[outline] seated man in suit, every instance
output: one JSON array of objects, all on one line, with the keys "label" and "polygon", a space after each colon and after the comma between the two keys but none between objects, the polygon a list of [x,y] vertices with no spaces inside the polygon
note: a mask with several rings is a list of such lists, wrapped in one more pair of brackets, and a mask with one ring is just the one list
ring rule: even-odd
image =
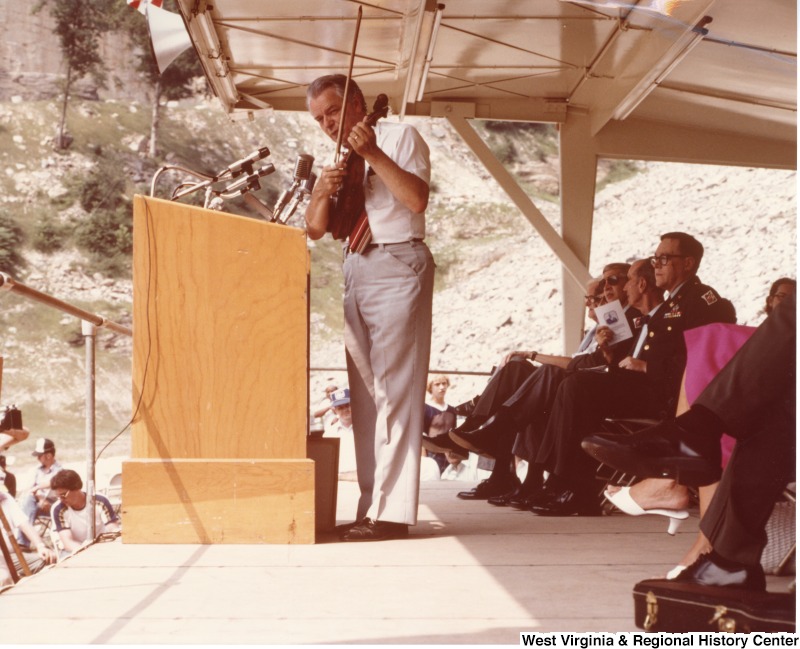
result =
[{"label": "seated man in suit", "polygon": [[796,298],[793,293],[774,307],[774,311],[709,384],[687,412],[633,436],[592,436],[584,440],[583,448],[596,459],[613,467],[645,477],[668,477],[690,486],[708,485],[717,480],[720,472],[720,437],[723,431],[736,438],[736,446],[700,527],[711,543],[712,552],[702,555],[675,580],[709,586],[728,586],[758,590],[765,590],[765,578],[759,561],[767,540],[765,528],[775,502],[789,481],[795,480],[796,441]]},{"label": "seated man in suit", "polygon": [[653,266],[657,293],[669,293],[665,302],[650,309],[630,354],[607,372],[575,372],[564,380],[560,386],[533,470],[550,472],[547,483],[531,500],[531,511],[539,515],[595,515],[600,513],[593,470],[595,466],[581,449],[582,438],[596,432],[606,417],[636,417],[659,418],[675,411],[681,381],[686,362],[686,352],[683,331],[713,322],[735,322],[735,310],[731,302],[721,297],[714,289],[700,282],[697,273],[704,251],[702,244],[690,235],[680,231],[663,234],[654,256],[648,260]]},{"label": "seated man in suit", "polygon": [[[525,359],[542,363],[539,367],[528,369],[529,375],[508,398],[502,401],[495,398],[486,412],[490,416],[484,420],[474,415],[460,427],[450,432],[451,441],[466,449],[495,458],[495,466],[489,479],[472,490],[459,493],[458,497],[465,499],[492,499],[492,504],[505,505],[508,499],[519,495],[519,485],[515,472],[513,447],[517,433],[541,414],[547,412],[560,383],[566,375],[580,367],[589,367],[605,364],[607,356],[620,359],[628,344],[614,347],[608,333],[595,335],[594,340],[586,346],[583,352],[570,357],[545,355],[534,352],[513,352]],[[619,300],[630,320],[640,312],[628,308],[626,295],[622,290],[629,264],[613,263],[605,266],[598,286],[607,301]],[[591,318],[595,320],[593,305],[588,305]]]}]

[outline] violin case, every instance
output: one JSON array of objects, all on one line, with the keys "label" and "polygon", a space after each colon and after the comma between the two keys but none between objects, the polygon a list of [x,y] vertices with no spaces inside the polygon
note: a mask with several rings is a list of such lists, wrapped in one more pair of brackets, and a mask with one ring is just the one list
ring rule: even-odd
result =
[{"label": "violin case", "polygon": [[636,626],[650,632],[731,632],[739,633],[762,632],[795,632],[795,593],[762,592],[735,588],[703,586],[664,579],[649,579],[637,583],[633,590]]}]

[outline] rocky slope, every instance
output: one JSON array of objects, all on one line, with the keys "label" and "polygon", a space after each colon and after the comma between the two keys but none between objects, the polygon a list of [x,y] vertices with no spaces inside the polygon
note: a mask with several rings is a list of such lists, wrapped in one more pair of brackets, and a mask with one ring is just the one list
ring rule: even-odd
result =
[{"label": "rocky slope", "polygon": [[[524,218],[516,214],[502,193],[444,121],[434,120],[418,123],[432,149],[434,195],[430,212],[428,241],[441,268],[434,302],[433,369],[488,371],[506,349],[527,348],[561,352],[561,275],[559,263]],[[604,263],[643,257],[653,252],[661,232],[678,229],[694,233],[708,248],[700,276],[736,304],[741,323],[755,324],[769,283],[780,275],[796,275],[796,172],[648,163],[633,177],[606,187],[597,194],[591,272],[598,275]],[[83,357],[77,321],[29,304],[8,293],[2,299],[4,374],[2,403],[16,402],[36,426],[35,433],[60,437],[79,456],[83,433]],[[33,127],[47,124],[49,113],[25,123],[10,105],[0,105],[0,169],[5,188],[0,204],[21,211],[33,220],[38,209],[63,190],[61,180],[70,172],[86,168],[90,157],[78,149],[64,156],[49,153],[45,136]],[[273,191],[288,180],[296,150],[305,150],[322,159],[330,147],[302,115],[267,115],[256,125],[231,125],[218,115],[216,104],[203,104],[169,113],[199,138],[193,144],[204,158],[215,147],[230,161],[265,141],[271,145],[276,168]],[[130,280],[110,280],[93,271],[89,262],[73,249],[50,255],[27,251],[28,271],[20,279],[33,287],[125,323],[130,321],[131,291]],[[124,426],[130,413],[130,341],[102,334],[98,362],[98,398],[102,445]],[[317,305],[312,316],[312,367],[344,367],[336,304],[329,313]],[[342,280],[335,266],[318,264],[332,249],[325,243],[312,246],[312,304],[337,302]],[[524,151],[511,165],[519,177],[548,192],[558,187],[553,155],[533,156]],[[486,380],[482,377],[457,377],[450,396],[455,403],[472,397]],[[114,106],[119,141],[135,151],[142,136],[122,130],[120,115],[136,107]],[[343,383],[343,374],[328,371],[311,373],[311,396],[315,400],[328,380]],[[535,202],[557,229],[559,218],[557,204],[536,197]],[[88,105],[88,117],[99,124],[98,106]],[[124,453],[128,444],[125,434],[112,450]],[[210,144],[199,137],[206,133],[219,139]]]}]

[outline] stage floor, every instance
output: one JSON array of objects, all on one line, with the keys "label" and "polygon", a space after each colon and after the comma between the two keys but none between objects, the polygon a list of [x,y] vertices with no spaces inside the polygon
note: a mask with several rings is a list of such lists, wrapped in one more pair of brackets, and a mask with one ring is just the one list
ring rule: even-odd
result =
[{"label": "stage floor", "polygon": [[[455,493],[473,485],[465,482],[430,482],[422,484],[419,522],[407,540],[348,545],[322,535],[316,545],[129,545],[118,540],[96,545],[0,594],[0,624],[2,643],[68,644],[495,644],[518,645],[520,631],[635,631],[631,590],[636,581],[665,573],[690,545],[697,530],[697,516],[690,518],[674,538],[666,534],[666,520],[660,517],[540,518],[528,513],[457,499]],[[355,483],[339,482],[338,521],[347,523],[354,514],[357,491]],[[769,577],[769,590],[786,591],[793,577]]]}]

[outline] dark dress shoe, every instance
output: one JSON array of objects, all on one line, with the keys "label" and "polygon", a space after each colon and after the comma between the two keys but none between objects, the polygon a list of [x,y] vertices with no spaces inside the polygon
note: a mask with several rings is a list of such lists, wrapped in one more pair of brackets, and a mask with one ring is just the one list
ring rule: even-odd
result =
[{"label": "dark dress shoe", "polygon": [[427,451],[439,453],[454,452],[464,456],[468,457],[468,453],[451,439],[448,434],[442,434],[432,437],[424,433],[422,434],[422,445]]},{"label": "dark dress shoe", "polygon": [[459,499],[468,500],[487,500],[491,497],[500,496],[516,488],[519,484],[519,480],[495,480],[487,479],[478,484],[476,487],[468,491],[460,492],[456,495]]},{"label": "dark dress shoe", "polygon": [[509,504],[513,508],[521,510],[528,511],[535,505],[544,505],[549,503],[555,498],[556,494],[545,486],[541,486],[537,489],[533,490],[528,489],[522,492],[516,497],[510,499]]},{"label": "dark dress shoe", "polygon": [[766,591],[766,581],[763,569],[760,565],[748,566],[727,561],[713,551],[699,557],[696,561],[680,573],[674,580],[676,582],[691,583],[703,586],[730,587],[756,591]]},{"label": "dark dress shoe", "polygon": [[359,524],[362,521],[355,521],[351,523],[343,524],[335,526],[334,530],[337,535],[341,540],[341,537],[351,529]]},{"label": "dark dress shoe", "polygon": [[408,537],[408,525],[400,523],[374,520],[369,518],[365,518],[357,524],[353,526],[341,536],[342,541],[349,542],[362,542],[379,541],[406,538]]},{"label": "dark dress shoe", "polygon": [[582,448],[595,459],[616,469],[633,474],[640,478],[670,478],[686,486],[694,487],[711,484],[719,480],[721,474],[720,447],[718,439],[711,435],[707,440],[702,436],[689,434],[673,421],[662,422],[635,435],[593,435],[582,440]]},{"label": "dark dress shoe", "polygon": [[454,429],[449,434],[452,441],[461,447],[478,454],[491,458],[495,458],[497,453],[498,435],[494,428],[488,427],[481,427],[473,432],[459,432]]},{"label": "dark dress shoe", "polygon": [[513,498],[519,498],[523,496],[522,491],[522,485],[501,495],[489,497],[487,500],[488,503],[497,506],[508,506]]},{"label": "dark dress shoe", "polygon": [[485,422],[487,418],[483,416],[468,416],[462,424],[452,429],[452,432],[464,433],[473,431],[477,429]]},{"label": "dark dress shoe", "polygon": [[536,502],[531,506],[530,511],[537,515],[542,516],[598,516],[603,514],[598,500],[585,497],[569,489],[566,489],[555,494],[546,499],[542,502]]}]

